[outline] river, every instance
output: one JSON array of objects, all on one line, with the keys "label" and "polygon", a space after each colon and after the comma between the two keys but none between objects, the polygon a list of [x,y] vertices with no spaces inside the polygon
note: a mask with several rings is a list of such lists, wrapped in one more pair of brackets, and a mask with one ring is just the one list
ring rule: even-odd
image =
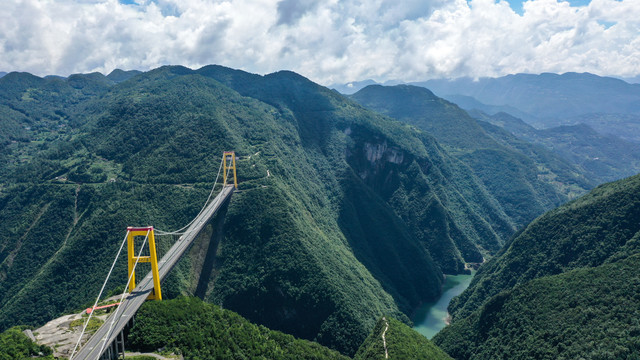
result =
[{"label": "river", "polygon": [[447,275],[443,287],[443,292],[440,298],[435,302],[425,303],[417,310],[412,319],[414,325],[413,329],[430,339],[443,328],[446,326],[446,319],[448,315],[447,308],[452,298],[458,295],[468,287],[475,273],[475,271],[470,275]]}]

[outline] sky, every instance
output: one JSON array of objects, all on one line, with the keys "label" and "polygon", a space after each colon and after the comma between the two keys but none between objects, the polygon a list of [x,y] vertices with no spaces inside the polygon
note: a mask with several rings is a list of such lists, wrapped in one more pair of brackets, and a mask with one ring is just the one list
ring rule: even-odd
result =
[{"label": "sky", "polygon": [[63,76],[97,71],[107,74],[115,68],[146,71],[163,65],[182,65],[194,69],[212,63],[261,74],[284,70],[292,70],[324,85],[371,79],[378,82],[395,81],[422,81],[435,78],[494,77],[515,73],[570,72],[589,72],[603,76],[634,77],[640,75],[640,0],[277,0],[4,0],[0,6],[0,71],[25,71],[41,76],[54,74]]}]

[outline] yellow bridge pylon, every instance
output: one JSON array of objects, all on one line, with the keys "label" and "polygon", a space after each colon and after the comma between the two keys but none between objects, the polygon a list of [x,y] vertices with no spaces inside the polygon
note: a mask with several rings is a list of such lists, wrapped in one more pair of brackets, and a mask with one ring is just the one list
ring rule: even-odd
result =
[{"label": "yellow bridge pylon", "polygon": [[[135,268],[136,261],[139,263],[151,263],[152,274],[153,276],[154,288],[151,294],[146,298],[149,299],[162,300],[159,271],[158,268],[158,262],[153,225],[146,227],[127,227],[127,234],[128,260],[129,277],[132,279],[129,284],[129,292],[132,293],[136,286],[135,273]],[[134,251],[134,238],[137,236],[147,236],[149,244],[150,254],[149,256],[136,256]]]},{"label": "yellow bridge pylon", "polygon": [[[223,184],[227,185],[227,174],[228,170],[233,170],[233,176],[235,189],[239,188],[238,187],[236,171],[236,159],[234,151],[225,151],[223,154]],[[228,166],[227,161],[230,160],[230,164]]]}]

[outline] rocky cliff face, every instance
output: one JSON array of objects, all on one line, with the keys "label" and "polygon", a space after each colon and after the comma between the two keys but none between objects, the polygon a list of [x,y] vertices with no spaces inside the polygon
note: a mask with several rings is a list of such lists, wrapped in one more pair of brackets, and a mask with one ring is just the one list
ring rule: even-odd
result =
[{"label": "rocky cliff face", "polygon": [[[346,153],[346,159],[352,169],[364,183],[384,199],[409,227],[412,234],[428,249],[434,260],[445,273],[460,273],[465,271],[465,263],[482,262],[483,256],[497,250],[502,242],[502,237],[510,234],[513,228],[500,208],[491,197],[485,194],[481,186],[464,166],[448,155],[428,136],[423,136],[421,140],[428,150],[426,156],[419,156],[393,143],[390,139],[381,137],[363,127],[352,126],[345,133],[349,135]],[[472,205],[457,189],[465,189],[475,197]],[[490,222],[486,217],[491,215]]]},{"label": "rocky cliff face", "polygon": [[364,151],[367,159],[373,166],[381,160],[392,163],[397,164],[402,164],[404,157],[404,153],[398,148],[390,148],[385,140],[381,143],[376,144],[372,143],[364,143]]}]

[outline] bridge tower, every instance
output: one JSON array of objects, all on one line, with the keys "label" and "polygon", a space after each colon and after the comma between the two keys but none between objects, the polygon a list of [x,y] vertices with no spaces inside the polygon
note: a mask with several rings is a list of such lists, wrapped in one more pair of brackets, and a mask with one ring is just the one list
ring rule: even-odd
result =
[{"label": "bridge tower", "polygon": [[[136,261],[139,263],[151,263],[151,267],[153,279],[154,288],[147,298],[148,299],[162,300],[158,262],[153,225],[146,227],[127,227],[128,264],[129,276],[131,280],[129,284],[129,292],[132,293],[136,286],[135,273],[135,268]],[[136,236],[144,236],[148,237],[150,256],[135,256],[134,241]]]},{"label": "bridge tower", "polygon": [[[233,170],[234,187],[235,187],[236,191],[238,187],[236,171],[236,159],[234,151],[225,151],[223,154],[223,183],[226,184],[227,182],[227,176],[228,170]],[[227,163],[228,160],[230,160],[230,164]]]}]

